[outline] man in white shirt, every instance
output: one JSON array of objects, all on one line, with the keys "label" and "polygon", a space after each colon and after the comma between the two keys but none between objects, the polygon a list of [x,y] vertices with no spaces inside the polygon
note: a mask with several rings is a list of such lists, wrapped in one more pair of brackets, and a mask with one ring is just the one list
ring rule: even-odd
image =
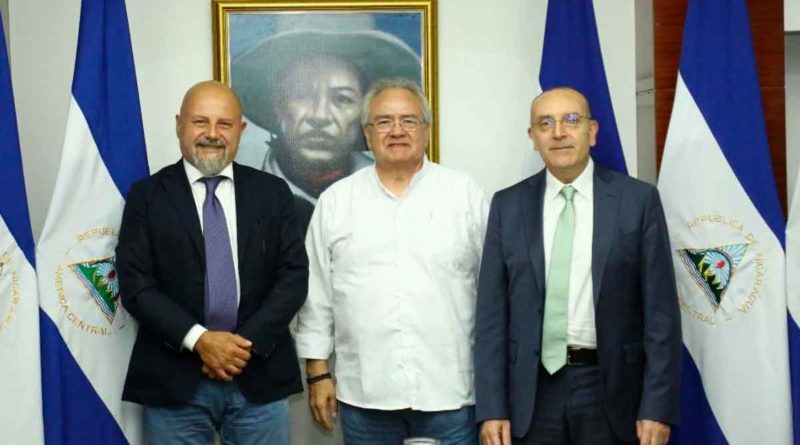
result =
[{"label": "man in white shirt", "polygon": [[[305,239],[310,258],[309,296],[298,316],[297,344],[299,357],[306,358],[310,405],[314,418],[324,429],[333,429],[332,417],[340,413],[346,444],[400,444],[407,437],[424,436],[438,439],[444,444],[477,445],[474,411],[472,352],[476,283],[488,205],[481,187],[470,177],[429,162],[424,155],[429,142],[432,113],[424,95],[413,81],[401,79],[377,82],[366,95],[361,120],[369,146],[377,162],[340,181],[321,194]],[[335,382],[328,367],[328,358],[336,350]]]},{"label": "man in white shirt", "polygon": [[475,346],[476,374],[476,418],[481,424],[481,437],[485,445],[613,445],[620,444],[663,445],[669,440],[670,426],[678,423],[681,349],[680,316],[666,224],[657,190],[653,186],[594,164],[589,156],[598,128],[585,97],[573,88],[562,87],[545,91],[532,102],[529,134],[547,169],[511,187],[496,193],[492,201],[481,267],[477,308]]}]

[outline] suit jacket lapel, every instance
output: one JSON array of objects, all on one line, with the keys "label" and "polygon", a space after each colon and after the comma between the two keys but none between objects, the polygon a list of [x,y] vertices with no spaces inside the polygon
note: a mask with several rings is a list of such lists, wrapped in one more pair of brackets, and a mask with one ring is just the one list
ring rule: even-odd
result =
[{"label": "suit jacket lapel", "polygon": [[613,183],[613,178],[610,172],[595,164],[595,170],[593,183],[594,191],[593,208],[594,219],[592,253],[592,272],[593,294],[595,305],[597,305],[605,268],[610,249],[617,226],[616,219],[617,219],[620,195]]},{"label": "suit jacket lapel", "polygon": [[184,167],[181,160],[176,164],[172,165],[166,172],[162,180],[165,188],[182,220],[187,223],[187,229],[200,257],[204,260],[204,247],[198,212],[195,203]]},{"label": "suit jacket lapel", "polygon": [[528,252],[533,269],[538,293],[543,296],[546,280],[544,262],[543,227],[543,200],[545,187],[544,180],[544,169],[541,172],[528,179],[526,192],[520,194],[521,203],[519,203],[522,213]]},{"label": "suit jacket lapel", "polygon": [[257,220],[255,210],[259,208],[258,204],[253,202],[256,198],[253,192],[254,186],[250,184],[252,177],[247,170],[236,163],[233,163],[235,192],[236,210],[237,239],[238,249],[238,260],[240,265],[246,264],[246,259],[243,257],[247,250],[246,248],[252,227],[253,221]]}]

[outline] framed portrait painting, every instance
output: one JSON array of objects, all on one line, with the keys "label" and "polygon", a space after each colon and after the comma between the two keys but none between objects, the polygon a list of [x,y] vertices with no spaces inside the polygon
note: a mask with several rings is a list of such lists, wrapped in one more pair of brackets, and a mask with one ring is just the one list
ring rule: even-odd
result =
[{"label": "framed portrait painting", "polygon": [[[240,142],[237,162],[275,174],[285,179],[294,193],[299,217],[305,229],[319,194],[336,181],[373,162],[360,125],[361,108],[364,95],[372,83],[383,78],[407,78],[418,84],[427,96],[435,116],[437,110],[436,59],[436,0],[264,1],[213,0],[212,7],[214,74],[216,79],[232,86],[242,100],[243,114],[249,125]],[[434,118],[427,157],[432,161],[438,161],[438,127]]]}]

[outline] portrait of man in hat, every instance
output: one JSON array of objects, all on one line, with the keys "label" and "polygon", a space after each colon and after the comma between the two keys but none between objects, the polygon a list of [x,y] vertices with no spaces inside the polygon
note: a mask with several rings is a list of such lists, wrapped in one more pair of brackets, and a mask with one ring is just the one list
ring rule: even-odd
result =
[{"label": "portrait of man in hat", "polygon": [[261,20],[273,19],[266,33],[267,37],[257,40],[231,59],[231,85],[242,99],[244,116],[264,131],[242,142],[242,162],[284,178],[294,193],[299,220],[304,231],[320,193],[336,181],[373,162],[367,150],[359,119],[363,96],[373,82],[386,77],[404,77],[421,81],[421,63],[418,54],[401,38],[384,30],[376,29],[376,14],[317,13],[311,14],[265,15]]}]

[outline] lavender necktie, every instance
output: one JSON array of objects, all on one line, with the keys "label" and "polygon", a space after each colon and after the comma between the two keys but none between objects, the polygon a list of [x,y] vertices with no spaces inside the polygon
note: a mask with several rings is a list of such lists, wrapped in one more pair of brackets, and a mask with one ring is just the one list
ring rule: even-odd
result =
[{"label": "lavender necktie", "polygon": [[204,292],[205,304],[206,329],[231,332],[236,328],[238,306],[236,292],[235,272],[232,255],[229,234],[224,211],[219,200],[215,195],[216,188],[224,177],[217,176],[202,179],[206,187],[206,196],[203,207],[203,225],[206,265],[205,288]]}]

